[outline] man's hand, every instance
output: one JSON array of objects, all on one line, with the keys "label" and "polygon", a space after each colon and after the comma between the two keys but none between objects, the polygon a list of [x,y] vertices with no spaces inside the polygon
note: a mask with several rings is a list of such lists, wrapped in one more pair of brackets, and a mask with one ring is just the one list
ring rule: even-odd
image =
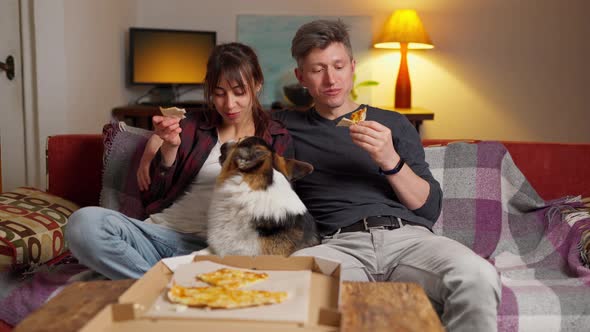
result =
[{"label": "man's hand", "polygon": [[176,147],[180,145],[181,141],[179,133],[180,134],[182,130],[180,127],[180,118],[175,117],[153,116],[152,119],[155,134],[159,136],[162,140],[170,146]]},{"label": "man's hand", "polygon": [[[401,159],[394,146],[392,134],[390,129],[374,121],[364,121],[350,127],[350,134],[354,143],[367,151],[376,164],[383,170],[392,170]],[[423,206],[427,200],[430,190],[430,185],[427,181],[415,174],[410,167],[403,167],[399,173],[393,176],[385,176],[385,177],[401,203],[411,210],[415,210]]]},{"label": "man's hand", "polygon": [[388,170],[395,167],[400,158],[394,147],[392,139],[392,134],[390,129],[375,121],[363,121],[350,127],[350,135],[354,143],[369,153],[370,156],[381,169]]}]

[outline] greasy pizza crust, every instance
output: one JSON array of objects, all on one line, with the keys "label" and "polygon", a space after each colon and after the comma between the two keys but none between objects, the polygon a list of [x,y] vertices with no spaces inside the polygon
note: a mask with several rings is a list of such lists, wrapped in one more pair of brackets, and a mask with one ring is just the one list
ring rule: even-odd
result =
[{"label": "greasy pizza crust", "polygon": [[351,121],[355,122],[353,123],[358,123],[365,120],[366,118],[366,111],[367,111],[365,107],[362,108],[356,111],[351,114]]},{"label": "greasy pizza crust", "polygon": [[346,118],[342,118],[338,123],[336,126],[342,126],[349,127],[362,121],[365,121],[366,117],[366,111],[367,111],[366,107],[364,107],[356,111],[351,114],[350,119]]},{"label": "greasy pizza crust", "polygon": [[233,309],[257,306],[275,304],[283,302],[288,296],[287,292],[275,292],[260,290],[248,290],[234,289],[222,287],[197,287],[191,288],[175,285],[168,291],[168,299],[172,302],[186,305],[192,307],[207,307],[213,309]]},{"label": "greasy pizza crust", "polygon": [[181,108],[174,107],[164,108],[160,107],[160,110],[163,116],[172,117],[174,117],[182,119],[186,118],[185,113],[186,115],[186,110]]}]

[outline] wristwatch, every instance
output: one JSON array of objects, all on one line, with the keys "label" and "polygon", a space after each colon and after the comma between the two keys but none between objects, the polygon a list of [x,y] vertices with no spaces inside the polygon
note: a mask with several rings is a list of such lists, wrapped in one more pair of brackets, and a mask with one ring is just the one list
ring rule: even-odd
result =
[{"label": "wristwatch", "polygon": [[379,168],[379,173],[383,175],[393,175],[398,173],[402,168],[405,164],[405,161],[400,156],[400,159],[397,164],[393,169],[389,170],[381,170],[383,169]]}]

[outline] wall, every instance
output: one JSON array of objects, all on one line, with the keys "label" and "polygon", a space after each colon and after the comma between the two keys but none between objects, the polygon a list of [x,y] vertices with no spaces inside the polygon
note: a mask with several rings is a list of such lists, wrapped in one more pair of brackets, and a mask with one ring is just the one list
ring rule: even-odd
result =
[{"label": "wall", "polygon": [[[110,108],[133,100],[144,92],[144,88],[127,88],[125,82],[125,52],[126,32],[129,26],[135,26],[218,31],[218,43],[234,41],[236,34],[236,14],[298,15],[368,15],[373,17],[373,34],[377,33],[391,12],[398,8],[416,8],[436,46],[433,50],[411,53],[409,58],[413,92],[413,103],[436,112],[435,121],[424,122],[422,136],[426,138],[469,138],[538,141],[590,142],[590,97],[587,93],[590,81],[590,45],[584,41],[590,33],[590,21],[584,18],[590,9],[588,0],[534,0],[502,1],[488,0],[358,1],[326,0],[322,1],[232,0],[205,1],[201,0],[109,0],[97,1],[55,0],[49,1],[35,0],[36,57],[39,130],[40,144],[44,146],[45,136],[61,133],[97,133],[108,119]],[[373,105],[392,104],[392,94],[400,56],[395,51],[371,50],[374,56],[371,65],[373,77],[382,83],[364,94]]]},{"label": "wall", "polygon": [[[587,0],[570,0],[566,2],[547,0],[496,1],[492,0],[356,1],[327,0],[321,1],[236,1],[220,0],[213,4],[200,1],[180,0],[163,2],[156,0],[145,0],[140,3],[137,23],[146,26],[217,30],[219,42],[234,41],[236,32],[236,14],[308,15],[368,15],[373,17],[373,34],[376,35],[391,12],[398,8],[413,8],[417,9],[436,46],[434,50],[412,52],[409,57],[414,105],[424,107],[435,112],[435,121],[426,121],[423,126],[422,136],[428,138],[469,138],[538,141],[590,142],[590,96],[588,92],[590,80],[590,45],[584,41],[590,33],[590,21],[586,19],[590,4]],[[374,59],[371,63],[373,78],[382,84],[372,90],[367,100],[376,105],[392,105],[395,78],[399,64],[399,52],[387,50],[373,50]]]},{"label": "wall", "polygon": [[45,188],[45,144],[47,136],[58,134],[81,133],[100,133],[102,127],[110,118],[110,110],[113,106],[127,103],[130,97],[125,87],[125,58],[126,32],[129,26],[134,25],[137,10],[135,1],[104,0],[100,1],[54,0],[50,1],[33,0],[34,22],[36,89],[37,99],[34,108],[37,118],[37,133],[39,148],[39,159],[36,163],[38,175],[36,179],[29,181],[34,185]]}]

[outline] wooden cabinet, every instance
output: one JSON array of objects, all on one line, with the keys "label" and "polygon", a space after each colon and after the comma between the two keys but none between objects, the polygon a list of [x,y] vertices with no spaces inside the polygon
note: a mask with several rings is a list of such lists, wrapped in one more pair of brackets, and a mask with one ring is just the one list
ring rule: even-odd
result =
[{"label": "wooden cabinet", "polygon": [[[112,108],[112,116],[119,121],[124,121],[126,124],[137,127],[151,130],[153,128],[151,118],[155,115],[161,115],[159,108],[159,106],[153,105],[135,104],[137,105],[130,105]],[[173,106],[185,109],[188,112],[206,109],[206,103],[180,103]]]}]

